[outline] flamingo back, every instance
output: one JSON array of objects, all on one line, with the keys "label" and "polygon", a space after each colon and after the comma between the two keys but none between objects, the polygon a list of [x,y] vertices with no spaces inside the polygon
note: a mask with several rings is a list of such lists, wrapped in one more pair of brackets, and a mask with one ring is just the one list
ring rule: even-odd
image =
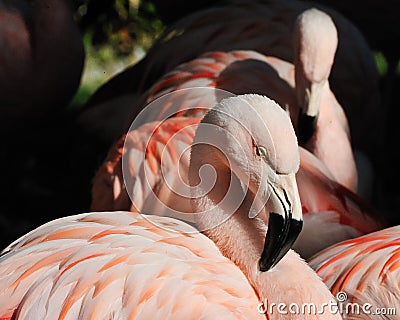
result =
[{"label": "flamingo back", "polygon": [[16,241],[5,250],[0,258],[0,279],[2,286],[0,297],[0,318],[25,319],[112,319],[186,319],[190,318],[215,319],[215,313],[226,319],[253,319],[264,318],[257,311],[258,300],[251,286],[236,265],[222,255],[212,241],[185,223],[164,217],[142,215],[130,212],[104,212],[83,214],[63,218],[47,223]]},{"label": "flamingo back", "polygon": [[[344,292],[349,300],[346,302],[369,303],[375,307],[384,308],[395,308],[395,312],[400,310],[400,285],[399,281],[400,277],[400,226],[396,226],[388,228],[353,239],[342,242],[324,250],[312,257],[308,262],[318,274],[334,294]],[[377,314],[375,319],[398,319],[395,314],[391,316],[382,313],[381,317]],[[360,315],[350,319],[371,319],[370,315]]]}]

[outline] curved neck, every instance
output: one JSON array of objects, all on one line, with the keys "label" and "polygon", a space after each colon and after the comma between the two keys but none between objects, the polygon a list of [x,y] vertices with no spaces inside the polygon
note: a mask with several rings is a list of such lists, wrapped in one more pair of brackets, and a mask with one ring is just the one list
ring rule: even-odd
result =
[{"label": "curved neck", "polygon": [[[232,261],[240,268],[257,292],[259,285],[257,281],[259,272],[259,262],[263,249],[266,233],[265,225],[259,218],[249,219],[249,212],[251,204],[250,195],[245,193],[239,180],[225,164],[219,151],[212,147],[199,144],[192,146],[192,154],[189,171],[189,181],[191,186],[200,186],[213,172],[206,172],[207,166],[214,168],[214,173],[218,173],[216,179],[209,179],[214,181],[214,187],[204,196],[198,195],[205,193],[208,188],[208,183],[203,187],[199,187],[193,195],[197,199],[192,201],[192,209],[196,216],[196,226],[215,243],[223,254]],[[203,179],[198,176],[199,172]]]},{"label": "curved neck", "polygon": [[[358,181],[357,170],[353,153],[347,119],[337,100],[329,89],[329,85],[322,93],[321,101],[322,101],[319,115],[314,134],[310,141],[305,145],[306,149],[313,153],[318,159],[322,161],[334,177],[336,181],[354,192],[357,192]],[[341,143],[336,142],[341,140]]]}]

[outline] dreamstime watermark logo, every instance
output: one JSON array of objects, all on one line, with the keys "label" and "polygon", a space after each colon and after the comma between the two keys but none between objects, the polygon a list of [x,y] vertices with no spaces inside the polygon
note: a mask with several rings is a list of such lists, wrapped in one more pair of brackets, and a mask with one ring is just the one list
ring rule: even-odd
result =
[{"label": "dreamstime watermark logo", "polygon": [[[275,160],[275,150],[271,135],[261,116],[249,101],[226,91],[214,88],[203,87],[178,90],[161,96],[148,104],[132,123],[125,139],[122,161],[122,173],[126,190],[134,207],[140,212],[172,217],[194,224],[204,215],[212,215],[213,208],[192,214],[192,201],[200,201],[214,189],[213,200],[217,206],[223,210],[224,214],[205,226],[197,226],[199,232],[214,227],[226,221],[242,204],[245,200],[249,202],[249,217],[253,218],[263,210],[271,192],[267,184],[277,178],[274,170],[261,161],[254,161],[255,143],[261,139],[269,144],[268,157],[273,164]],[[191,160],[195,160],[197,175],[189,182],[189,165]],[[257,172],[257,184],[251,176],[251,172]],[[231,108],[226,106],[227,101],[237,105]],[[251,127],[251,123],[257,123],[257,132]],[[205,120],[200,121],[206,113]]]},{"label": "dreamstime watermark logo", "polygon": [[396,315],[396,308],[385,308],[377,307],[369,303],[360,304],[358,303],[348,301],[348,297],[346,292],[339,292],[335,296],[336,300],[329,300],[328,302],[318,305],[314,303],[304,303],[300,304],[294,303],[288,304],[271,302],[266,299],[258,304],[257,309],[260,314],[280,314],[285,315],[289,314],[296,315],[311,315],[334,314],[341,314],[342,316],[351,315]]}]

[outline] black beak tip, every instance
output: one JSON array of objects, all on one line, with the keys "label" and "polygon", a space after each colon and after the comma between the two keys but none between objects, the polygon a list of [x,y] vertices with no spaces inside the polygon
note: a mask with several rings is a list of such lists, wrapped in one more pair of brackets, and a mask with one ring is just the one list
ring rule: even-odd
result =
[{"label": "black beak tip", "polygon": [[264,247],[259,264],[260,271],[265,272],[274,267],[285,255],[290,249],[300,233],[302,228],[303,223],[301,220],[297,220],[290,217],[286,219],[281,215],[275,213],[271,213],[269,219],[269,224]]},{"label": "black beak tip", "polygon": [[261,272],[265,272],[269,270],[273,267],[275,266],[275,261],[273,261],[269,259],[265,259],[261,258],[259,262],[259,268]]},{"label": "black beak tip", "polygon": [[305,114],[300,110],[299,116],[298,119],[298,126],[297,130],[299,142],[302,144],[306,144],[310,140],[313,135],[315,131],[318,116],[310,116]]}]

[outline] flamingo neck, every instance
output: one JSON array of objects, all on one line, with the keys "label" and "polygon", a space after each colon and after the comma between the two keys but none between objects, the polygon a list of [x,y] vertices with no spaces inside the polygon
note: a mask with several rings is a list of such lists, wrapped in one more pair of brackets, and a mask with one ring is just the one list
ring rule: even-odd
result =
[{"label": "flamingo neck", "polygon": [[[351,144],[346,116],[330,90],[328,83],[323,89],[321,96],[321,102],[319,115],[314,134],[310,140],[305,146],[312,153],[325,164],[334,177],[336,181],[342,184],[354,192],[357,192],[357,171]],[[338,143],[339,140],[343,143]]]},{"label": "flamingo neck", "polygon": [[[195,214],[196,226],[217,245],[223,255],[230,259],[240,268],[257,292],[260,286],[257,282],[260,258],[263,250],[266,232],[265,225],[258,216],[252,220],[248,217],[251,204],[251,196],[246,194],[237,176],[227,167],[215,148],[203,145],[193,145],[189,171],[189,182],[193,189],[192,209]],[[217,179],[209,179],[214,181],[214,187],[208,192],[204,194],[210,185],[206,182],[207,174],[218,173]],[[213,172],[205,172],[211,168],[215,168]]]}]

